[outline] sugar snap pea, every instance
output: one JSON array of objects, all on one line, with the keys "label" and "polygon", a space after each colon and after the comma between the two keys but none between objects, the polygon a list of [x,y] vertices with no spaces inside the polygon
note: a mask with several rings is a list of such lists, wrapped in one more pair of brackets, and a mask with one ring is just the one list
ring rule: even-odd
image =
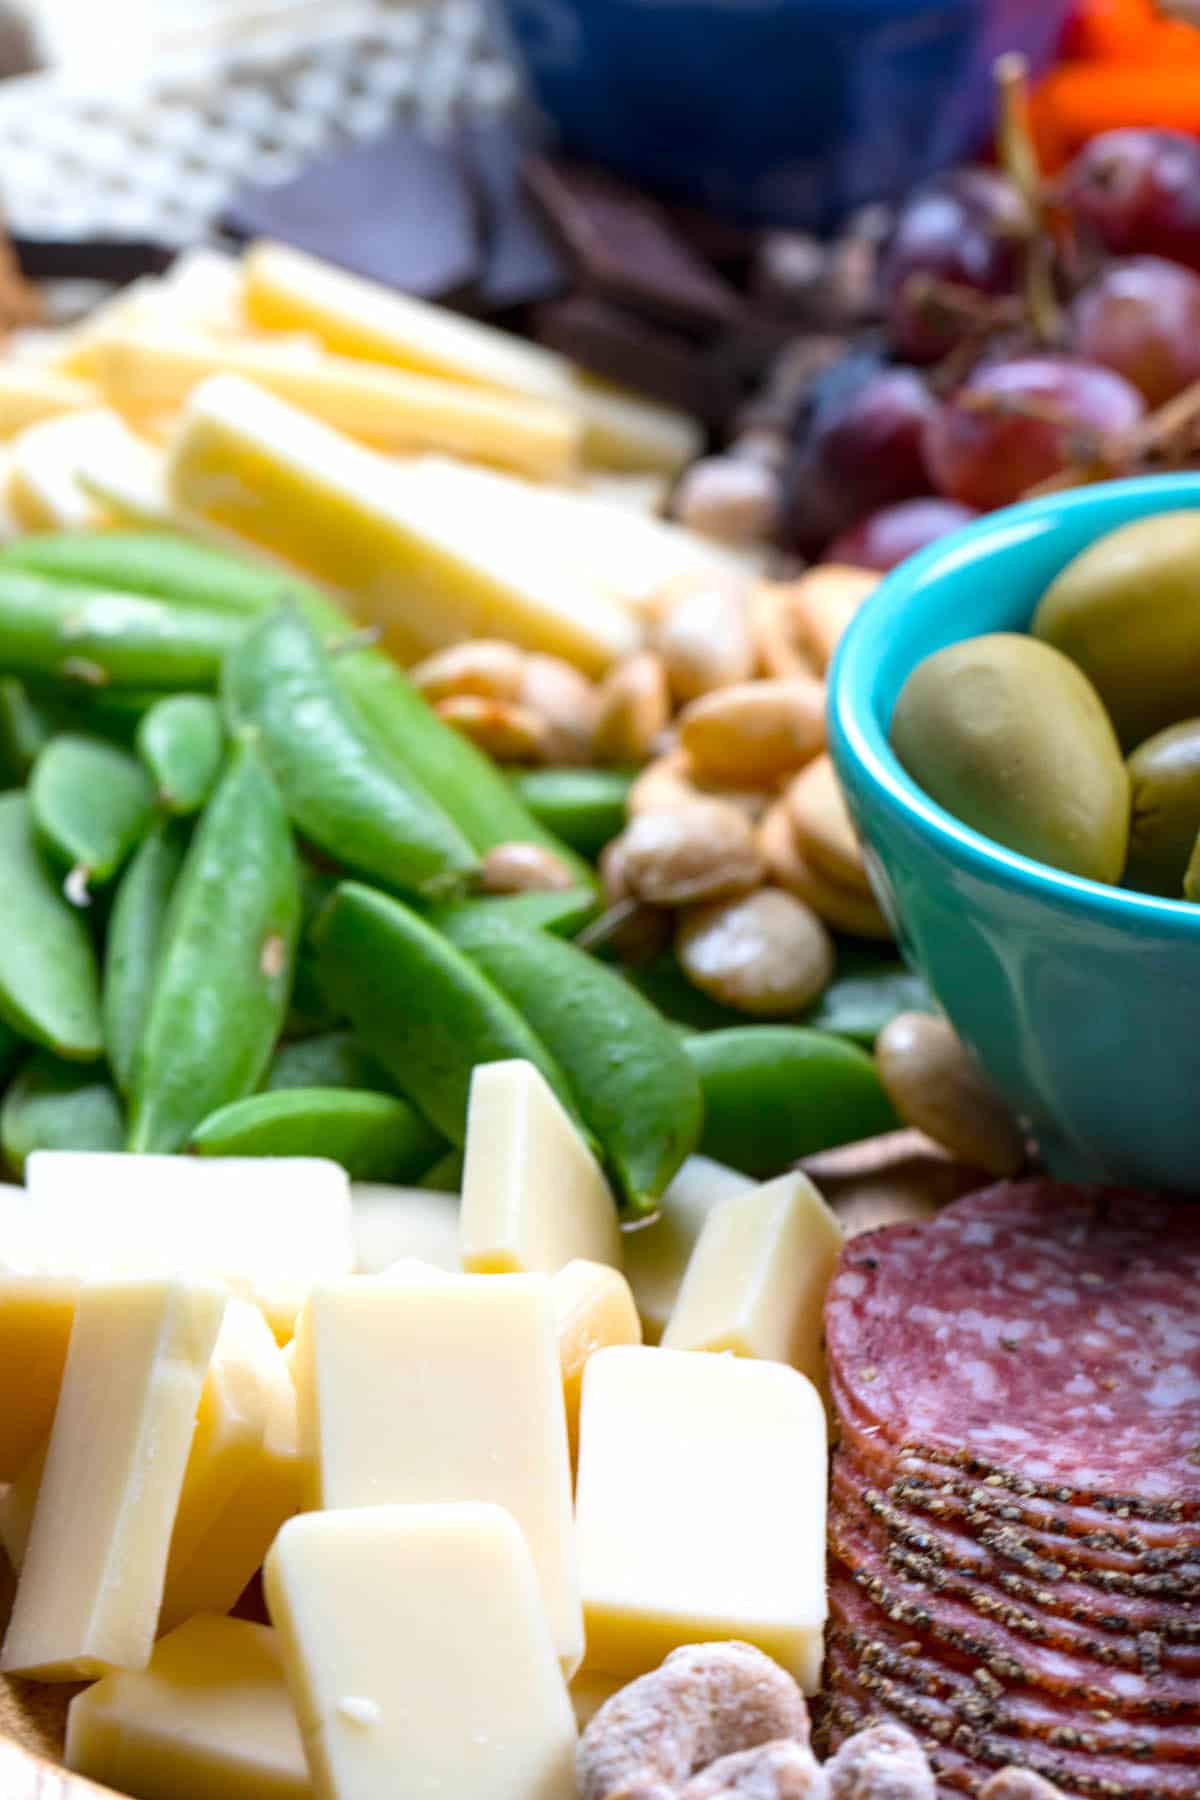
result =
[{"label": "sugar snap pea", "polygon": [[656,1010],[617,973],[572,944],[526,926],[476,914],[447,922],[447,935],[517,1007],[564,1070],[579,1111],[597,1141],[621,1200],[634,1213],[648,1212],[697,1141],[701,1127],[700,1083],[678,1036]]},{"label": "sugar snap pea", "polygon": [[704,1104],[704,1126],[700,1152],[756,1178],[775,1176],[803,1155],[893,1129],[898,1122],[871,1059],[863,1049],[845,1039],[801,1027],[757,1025],[710,1032],[687,1039],[684,1047],[700,1078]]},{"label": "sugar snap pea", "polygon": [[68,531],[23,536],[0,550],[0,567],[20,568],[55,580],[153,597],[219,612],[252,616],[283,601],[295,584],[287,574],[166,531],[121,530],[105,532]]},{"label": "sugar snap pea", "polygon": [[428,912],[429,921],[442,929],[450,919],[471,917],[506,919],[566,937],[572,937],[598,913],[599,907],[593,888],[574,887],[560,890],[533,890],[519,894],[476,897],[437,904]]},{"label": "sugar snap pea", "polygon": [[69,905],[38,851],[27,797],[20,791],[0,795],[0,1015],[20,1036],[40,1044],[69,1059],[88,1061],[100,1056],[103,1047],[97,960],[88,926],[81,913]]},{"label": "sugar snap pea", "polygon": [[220,710],[216,702],[206,695],[182,693],[161,698],[139,721],[136,740],[138,751],[153,780],[159,802],[170,813],[185,816],[199,810],[215,786],[220,771],[224,747],[224,733]]},{"label": "sugar snap pea", "polygon": [[346,1089],[392,1092],[392,1085],[381,1067],[347,1030],[324,1033],[283,1045],[276,1053],[267,1074],[266,1088],[273,1091],[301,1088]]},{"label": "sugar snap pea", "polygon": [[118,1090],[128,1092],[135,1052],[142,1036],[170,900],[182,867],[187,841],[186,827],[166,820],[153,827],[132,856],[117,887],[108,926],[103,967],[102,1006],[105,1045]]},{"label": "sugar snap pea", "polygon": [[385,1067],[398,1086],[454,1146],[464,1142],[470,1074],[478,1063],[522,1057],[536,1065],[570,1111],[575,1110],[567,1082],[553,1057],[513,1004],[491,984],[471,961],[407,906],[359,883],[341,884],[317,926],[320,973],[324,987],[350,1018],[357,1036]]},{"label": "sugar snap pea", "polygon": [[0,1019],[0,1083],[5,1079],[20,1056],[24,1047],[21,1038],[4,1021]]},{"label": "sugar snap pea", "polygon": [[515,792],[540,824],[581,854],[592,859],[624,828],[626,812],[626,800],[633,776],[616,769],[548,768],[517,771],[509,777]]},{"label": "sugar snap pea", "polygon": [[100,739],[64,733],[53,738],[38,757],[31,774],[28,795],[35,830],[53,860],[70,871],[68,898],[85,901],[88,885],[107,883],[148,830],[154,816],[154,792],[143,765],[127,752]]},{"label": "sugar snap pea", "polygon": [[7,787],[23,784],[37,756],[54,732],[54,721],[45,709],[41,708],[18,677],[0,678],[0,783]]},{"label": "sugar snap pea", "polygon": [[114,1151],[123,1148],[124,1128],[119,1099],[101,1066],[86,1067],[62,1061],[44,1051],[36,1051],[27,1059],[8,1088],[0,1108],[0,1148],[5,1162],[16,1175],[23,1174],[26,1157],[36,1150]]},{"label": "sugar snap pea", "polygon": [[924,981],[893,956],[869,949],[859,950],[843,946],[838,951],[835,979],[802,1022],[810,1028],[853,1039],[869,1048],[890,1019],[907,1011],[933,1011],[933,1002]]},{"label": "sugar snap pea", "polygon": [[332,664],[311,625],[295,609],[280,609],[255,623],[226,661],[221,689],[231,725],[256,729],[264,759],[279,784],[288,812],[307,838],[350,867],[390,885],[418,892],[437,893],[460,887],[477,862],[468,840],[419,782],[379,755],[375,743],[339,690]]},{"label": "sugar snap pea", "polygon": [[448,1152],[419,1178],[416,1185],[421,1188],[442,1193],[459,1194],[461,1190],[464,1165],[464,1158],[461,1150],[453,1150]]},{"label": "sugar snap pea", "polygon": [[168,689],[213,687],[218,676],[221,659],[245,630],[245,620],[232,615],[173,606],[169,602],[128,593],[72,585],[18,569],[0,568],[0,665],[11,673],[48,675],[86,687],[113,685]]},{"label": "sugar snap pea", "polygon": [[197,826],[170,906],[142,1037],[132,1061],[129,1150],[170,1153],[185,1144],[200,1121],[218,1108],[255,1090],[264,1075],[287,1007],[300,914],[300,871],[282,800],[250,737],[241,735],[233,746],[225,771]]},{"label": "sugar snap pea", "polygon": [[259,1093],[233,1102],[204,1119],[193,1134],[192,1146],[200,1155],[235,1156],[323,1156],[341,1164],[353,1180],[405,1183],[415,1180],[439,1157],[444,1142],[411,1105],[394,1095],[340,1088],[310,1087]]}]

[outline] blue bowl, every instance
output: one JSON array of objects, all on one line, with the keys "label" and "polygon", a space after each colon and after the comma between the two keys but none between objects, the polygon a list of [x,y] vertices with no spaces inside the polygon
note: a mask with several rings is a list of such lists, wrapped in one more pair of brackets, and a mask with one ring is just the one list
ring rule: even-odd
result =
[{"label": "blue bowl", "polygon": [[901,5],[892,0],[493,0],[537,101],[570,154],[605,165],[637,184],[746,222],[790,224],[821,230],[862,201],[897,197],[922,176],[974,154],[987,137],[995,114],[991,64],[1002,50],[1022,50],[1037,69],[1051,56],[1068,9],[1068,0],[929,0]]},{"label": "blue bowl", "polygon": [[892,708],[907,677],[926,656],[950,644],[984,633],[1025,629],[1041,592],[1068,561],[1099,535],[1142,516],[1200,506],[1200,474],[1112,482],[996,511],[920,553],[887,577],[847,631],[831,676],[831,748],[852,812],[867,844],[871,876],[908,959],[922,971],[944,1011],[1039,1142],[1052,1172],[1064,1178],[1114,1181],[1200,1192],[1200,907],[1107,887],[1060,872],[1001,847],[950,816],[913,783],[888,746]]}]

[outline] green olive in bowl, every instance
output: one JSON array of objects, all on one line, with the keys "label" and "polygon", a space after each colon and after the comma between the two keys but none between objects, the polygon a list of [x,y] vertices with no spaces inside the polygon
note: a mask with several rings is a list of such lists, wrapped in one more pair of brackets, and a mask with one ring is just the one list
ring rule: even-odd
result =
[{"label": "green olive in bowl", "polygon": [[1128,759],[1132,804],[1130,836],[1126,883],[1143,891],[1178,898],[1183,886],[1184,874],[1200,831],[1200,718],[1193,718],[1159,732],[1138,747]]}]

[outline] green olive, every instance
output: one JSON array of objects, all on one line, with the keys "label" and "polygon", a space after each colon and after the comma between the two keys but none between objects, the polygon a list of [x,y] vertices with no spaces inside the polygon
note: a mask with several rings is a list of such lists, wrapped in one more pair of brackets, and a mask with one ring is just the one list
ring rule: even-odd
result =
[{"label": "green olive", "polygon": [[1128,760],[1132,797],[1132,813],[1126,882],[1144,891],[1177,897],[1200,829],[1200,717],[1165,729],[1139,746]]},{"label": "green olive", "polygon": [[899,696],[891,724],[891,742],[906,771],[945,809],[982,834],[1039,862],[1102,882],[1118,882],[1124,866],[1129,823],[1129,779],[1110,720],[1088,679],[1064,655],[1031,637],[995,633],[953,645],[930,656],[910,675]]},{"label": "green olive", "polygon": [[1161,729],[1195,715],[1200,694],[1200,509],[1147,517],[1103,536],[1067,565],[1042,596],[1031,625],[1034,635],[1065,653],[1085,671],[1107,708],[1123,745],[1130,750]]}]

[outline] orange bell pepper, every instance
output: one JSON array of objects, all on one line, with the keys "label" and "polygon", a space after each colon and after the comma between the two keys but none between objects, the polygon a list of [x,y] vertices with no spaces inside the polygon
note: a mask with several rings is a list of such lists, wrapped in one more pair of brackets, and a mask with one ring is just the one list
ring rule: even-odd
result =
[{"label": "orange bell pepper", "polygon": [[1091,138],[1108,130],[1129,126],[1170,128],[1200,136],[1200,56],[1191,60],[1173,64],[1118,62],[1068,63],[1050,71],[1038,84],[1031,98],[1030,123],[1042,168],[1048,173],[1062,166]]}]

